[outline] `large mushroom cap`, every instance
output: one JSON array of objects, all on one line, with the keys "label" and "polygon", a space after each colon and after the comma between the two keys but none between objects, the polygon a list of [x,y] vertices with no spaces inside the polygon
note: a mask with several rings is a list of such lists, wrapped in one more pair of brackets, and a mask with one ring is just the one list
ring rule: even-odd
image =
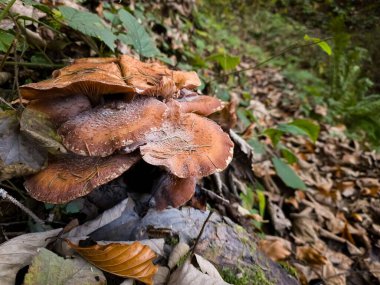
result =
[{"label": "large mushroom cap", "polygon": [[173,100],[169,106],[171,113],[160,128],[153,132],[147,133],[146,138],[146,144],[140,147],[140,150],[144,160],[150,164],[165,167],[172,173],[180,178],[197,177],[201,177],[224,170],[231,160],[233,155],[233,143],[229,137],[215,122],[192,113],[183,113],[178,110],[178,103]]},{"label": "large mushroom cap", "polygon": [[92,100],[96,101],[100,95],[115,93],[129,93],[134,92],[134,89],[126,84],[122,77],[121,72],[117,64],[113,62],[106,63],[80,62],[60,69],[53,72],[53,78],[39,82],[27,84],[20,87],[21,96],[26,99],[31,100],[47,97],[66,96],[76,94],[82,94],[88,96]]},{"label": "large mushroom cap", "polygon": [[50,120],[55,126],[59,126],[64,122],[87,110],[91,109],[91,104],[89,100],[86,96],[82,95],[72,95],[74,96],[62,97],[57,97],[40,99],[31,101],[26,108],[41,112],[47,115]]},{"label": "large mushroom cap", "polygon": [[69,155],[58,157],[53,161],[49,163],[47,168],[32,176],[26,179],[25,187],[32,197],[40,201],[57,204],[64,203],[87,194],[95,188],[108,182],[116,178],[126,171],[135,163],[140,159],[140,156],[135,154],[129,154],[127,155],[115,155],[104,158],[94,157],[84,157],[73,155]]},{"label": "large mushroom cap", "polygon": [[144,137],[145,133],[149,132],[153,129],[161,126],[163,119],[163,115],[167,108],[165,104],[154,98],[148,97],[138,97],[129,103],[118,101],[91,110],[81,114],[65,123],[59,128],[58,133],[63,136],[63,144],[70,150],[75,153],[80,155],[99,156],[103,157],[111,154],[115,151],[124,148],[129,150],[125,152],[131,152],[140,145],[145,142]]},{"label": "large mushroom cap", "polygon": [[165,66],[157,62],[151,63],[145,63],[126,55],[122,55],[120,58],[120,65],[125,79],[127,83],[135,88],[136,92],[143,95],[156,96],[160,96],[166,98],[176,97],[176,93],[182,88],[193,89],[200,86],[201,84],[199,77],[195,72],[187,72],[170,70]]}]

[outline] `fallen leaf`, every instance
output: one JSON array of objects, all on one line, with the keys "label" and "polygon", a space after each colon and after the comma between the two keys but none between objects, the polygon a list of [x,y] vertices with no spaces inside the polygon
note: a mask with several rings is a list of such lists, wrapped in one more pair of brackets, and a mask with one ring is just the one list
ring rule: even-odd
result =
[{"label": "fallen leaf", "polygon": [[44,164],[47,157],[47,152],[41,148],[33,141],[24,134],[20,132],[20,128],[16,111],[2,111],[0,114],[0,133],[2,134],[0,137],[0,159],[3,166],[1,169],[1,173],[6,172],[8,177],[12,177],[14,175],[27,175],[40,170]]},{"label": "fallen leaf", "polygon": [[312,265],[323,265],[327,263],[328,261],[326,257],[317,249],[310,246],[303,246],[301,247],[297,247],[296,252],[296,258],[299,260],[304,261]]},{"label": "fallen leaf", "polygon": [[202,272],[194,267],[188,259],[183,265],[172,273],[169,280],[168,285],[183,285],[196,284],[219,285],[224,285],[229,284],[222,279],[216,278]]},{"label": "fallen leaf", "polygon": [[184,256],[189,252],[190,248],[188,244],[186,243],[180,242],[174,247],[169,257],[168,263],[168,267],[171,269],[173,269],[183,256]]},{"label": "fallen leaf", "polygon": [[99,216],[95,219],[85,223],[73,229],[66,235],[63,237],[80,237],[87,236],[98,229],[110,223],[120,217],[124,212],[129,214],[133,216],[132,218],[138,219],[137,213],[131,211],[135,205],[132,200],[127,198],[112,208],[104,212]]},{"label": "fallen leaf", "polygon": [[137,242],[130,244],[111,243],[107,245],[101,245],[97,244],[89,247],[81,247],[74,244],[68,240],[66,240],[70,247],[71,247],[89,262],[101,269],[118,276],[135,279],[150,285],[153,284],[153,277],[159,268],[151,262],[156,258],[156,254],[147,246]]},{"label": "fallen leaf", "polygon": [[0,245],[0,254],[1,258],[0,269],[0,279],[2,285],[14,285],[17,272],[22,268],[30,263],[32,257],[37,254],[37,249],[45,246],[49,243],[48,239],[53,237],[57,235],[62,229],[56,229],[50,231],[44,232],[25,234],[12,239]]},{"label": "fallen leaf", "polygon": [[279,237],[270,236],[266,236],[265,239],[259,241],[258,245],[260,250],[263,252],[270,258],[274,261],[280,261],[285,259],[290,256],[291,252],[291,246],[290,242],[286,240]]},{"label": "fallen leaf", "polygon": [[222,278],[218,271],[212,263],[201,256],[197,254],[195,254],[195,257],[201,271],[206,274],[217,279],[222,279]]},{"label": "fallen leaf", "polygon": [[39,252],[33,259],[32,263],[25,277],[24,285],[42,285],[46,284],[65,285],[74,285],[78,284],[89,285],[99,285],[106,284],[106,280],[105,277],[101,271],[91,265],[81,258],[77,256],[70,259],[65,259],[42,247]]},{"label": "fallen leaf", "polygon": [[276,231],[281,233],[285,231],[286,229],[291,227],[292,224],[291,224],[290,220],[285,217],[285,215],[282,210],[279,206],[269,201],[268,206],[269,213],[274,227]]},{"label": "fallen leaf", "polygon": [[54,153],[58,152],[63,153],[67,153],[66,149],[61,143],[61,138],[57,133],[52,123],[46,114],[30,108],[26,108],[23,112],[20,121],[20,130],[26,134],[33,138],[43,147]]},{"label": "fallen leaf", "polygon": [[158,270],[156,274],[154,275],[153,279],[154,283],[152,284],[157,285],[166,285],[170,272],[169,268],[168,268],[164,266],[158,266]]}]

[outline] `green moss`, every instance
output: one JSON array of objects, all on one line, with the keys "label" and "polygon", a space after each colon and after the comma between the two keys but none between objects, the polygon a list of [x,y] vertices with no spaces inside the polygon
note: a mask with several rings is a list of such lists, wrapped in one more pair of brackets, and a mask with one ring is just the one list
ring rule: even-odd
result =
[{"label": "green moss", "polygon": [[166,238],[165,239],[165,244],[167,244],[171,246],[174,246],[178,244],[179,242],[179,237],[177,236],[170,236]]},{"label": "green moss", "polygon": [[187,254],[183,255],[177,263],[178,264],[176,264],[178,268],[182,266],[188,258],[190,253],[189,251]]},{"label": "green moss", "polygon": [[283,261],[278,262],[278,264],[290,275],[297,279],[298,279],[298,276],[296,268],[292,266],[289,262]]},{"label": "green moss", "polygon": [[235,272],[229,268],[223,268],[220,273],[221,273],[222,278],[227,282],[236,285],[275,285],[272,281],[268,280],[264,272],[259,266],[253,264],[252,268],[245,268],[243,272],[237,273]]}]

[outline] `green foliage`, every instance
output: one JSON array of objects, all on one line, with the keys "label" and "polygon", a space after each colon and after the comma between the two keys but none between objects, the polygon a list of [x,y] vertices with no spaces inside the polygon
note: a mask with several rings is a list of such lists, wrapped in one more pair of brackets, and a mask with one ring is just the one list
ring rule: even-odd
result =
[{"label": "green foliage", "polygon": [[127,34],[119,37],[123,42],[127,44],[131,44],[137,52],[141,55],[145,57],[153,57],[159,55],[160,53],[156,46],[154,42],[143,26],[138,22],[136,18],[131,15],[130,13],[123,9],[121,9],[118,14],[121,21],[124,26],[127,30]]},{"label": "green foliage", "polygon": [[7,52],[15,37],[11,34],[2,30],[0,30],[0,51],[3,52]]},{"label": "green foliage", "polygon": [[378,147],[380,138],[380,95],[376,94],[369,94],[374,82],[364,75],[363,65],[368,55],[365,49],[352,45],[351,37],[345,30],[344,23],[342,18],[337,18],[332,21],[331,26],[335,34],[334,38],[333,59],[327,73],[328,79],[330,84],[329,89],[326,93],[325,99],[328,103],[331,109],[331,113],[336,120],[344,123],[348,126],[351,137],[361,140],[368,140]]},{"label": "green foliage", "polygon": [[288,186],[294,189],[305,190],[306,190],[306,186],[304,183],[298,176],[290,166],[285,163],[280,159],[276,157],[272,157],[272,162],[275,168],[276,172],[283,182]]},{"label": "green foliage", "polygon": [[281,139],[284,134],[289,134],[306,136],[310,138],[314,144],[318,138],[319,133],[320,129],[319,125],[308,119],[297,119],[289,123],[284,124],[280,124],[275,128],[269,128],[265,130],[264,134],[268,136],[271,140],[273,145],[277,146]]},{"label": "green foliage", "polygon": [[330,46],[327,42],[322,40],[319,38],[315,37],[311,37],[307,35],[305,35],[304,38],[304,40],[308,42],[312,42],[318,45],[324,52],[330,56],[332,55],[332,51]]},{"label": "green foliage", "polygon": [[97,15],[89,12],[81,11],[75,9],[70,7],[64,6],[59,6],[59,13],[55,13],[55,17],[58,18],[62,17],[65,22],[72,28],[86,35],[97,38],[106,44],[111,50],[115,50],[115,41],[117,38],[110,29],[105,26]]},{"label": "green foliage", "polygon": [[221,67],[224,71],[228,71],[236,68],[237,66],[240,62],[240,57],[238,56],[232,56],[227,54],[223,52],[221,52],[213,54],[207,58],[207,60],[213,62],[217,62]]}]

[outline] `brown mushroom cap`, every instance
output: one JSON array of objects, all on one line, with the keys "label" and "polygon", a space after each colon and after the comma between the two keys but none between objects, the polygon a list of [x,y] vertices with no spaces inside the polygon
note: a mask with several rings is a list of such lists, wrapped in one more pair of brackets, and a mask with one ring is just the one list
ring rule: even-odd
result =
[{"label": "brown mushroom cap", "polygon": [[167,108],[165,104],[155,98],[147,97],[136,97],[133,101],[129,103],[117,101],[91,110],[80,114],[76,117],[66,122],[59,128],[58,132],[63,138],[63,144],[71,151],[79,155],[100,156],[104,157],[111,154],[115,151],[125,148],[126,152],[130,152],[146,141],[144,138],[145,133],[161,126],[163,119],[163,115]]},{"label": "brown mushroom cap", "polygon": [[193,113],[204,116],[208,116],[214,113],[223,109],[225,105],[225,103],[219,99],[215,97],[207,96],[203,95],[199,95],[196,93],[192,93],[192,95],[184,97],[178,100],[180,104],[180,108],[182,112],[187,113]]},{"label": "brown mushroom cap", "polygon": [[82,95],[72,95],[74,96],[39,99],[31,101],[26,108],[41,112],[47,115],[51,122],[57,127],[66,121],[87,110],[91,109],[91,104],[89,100],[86,96]]},{"label": "brown mushroom cap", "polygon": [[155,131],[146,134],[146,144],[140,147],[140,150],[144,160],[150,164],[165,167],[172,173],[180,178],[201,177],[209,175],[215,172],[219,172],[226,168],[233,156],[233,143],[227,134],[214,122],[208,119],[192,113],[183,113],[179,111],[178,103],[173,100],[169,104],[171,113],[160,128]]},{"label": "brown mushroom cap", "polygon": [[118,177],[140,159],[140,156],[136,154],[129,154],[127,155],[115,155],[104,158],[94,157],[84,157],[73,155],[67,155],[58,157],[53,161],[48,164],[47,168],[34,175],[27,178],[24,185],[27,190],[33,198],[45,202],[57,204],[65,203],[79,197],[86,195],[95,188],[108,182]]},{"label": "brown mushroom cap", "polygon": [[125,79],[128,84],[134,87],[137,93],[142,95],[159,96],[166,98],[176,97],[176,93],[183,88],[193,89],[200,86],[201,84],[199,77],[195,72],[174,71],[161,64],[156,62],[152,63],[145,63],[126,55],[122,55],[119,62]]},{"label": "brown mushroom cap", "polygon": [[115,93],[129,93],[134,92],[133,88],[128,86],[124,81],[122,77],[121,72],[117,64],[112,62],[108,63],[90,63],[86,62],[74,64],[53,72],[53,78],[39,82],[27,84],[20,87],[21,96],[26,99],[31,100],[47,97],[67,96],[74,94],[82,94],[88,96],[92,100],[96,101],[100,95]]},{"label": "brown mushroom cap", "polygon": [[195,191],[196,181],[195,177],[184,178],[179,178],[169,173],[163,175],[156,185],[155,189],[153,191],[155,192],[154,196],[156,205],[156,209],[161,210],[165,209],[169,206],[175,207],[179,207],[183,205],[191,199]]}]

